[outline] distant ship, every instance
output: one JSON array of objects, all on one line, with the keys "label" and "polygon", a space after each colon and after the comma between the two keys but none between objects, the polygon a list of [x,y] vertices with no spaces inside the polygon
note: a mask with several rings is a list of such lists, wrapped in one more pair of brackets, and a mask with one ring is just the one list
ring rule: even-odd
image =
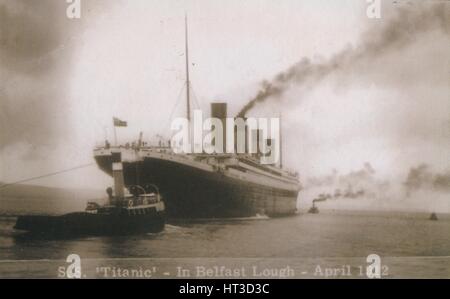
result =
[{"label": "distant ship", "polygon": [[[100,169],[112,176],[112,155],[114,151],[120,150],[122,156],[125,185],[145,185],[150,183],[158,186],[165,200],[167,216],[174,218],[205,218],[248,217],[262,215],[273,217],[291,215],[297,212],[297,197],[301,188],[297,174],[284,170],[281,162],[277,165],[262,165],[257,154],[176,154],[170,145],[148,146],[140,140],[135,145],[118,145],[112,146],[107,142],[104,146],[94,149],[94,157]],[[187,22],[186,20],[186,85],[187,119],[190,120],[189,62],[188,51]],[[212,103],[211,108],[211,116],[224,121],[227,116],[227,105],[223,103]]]}]

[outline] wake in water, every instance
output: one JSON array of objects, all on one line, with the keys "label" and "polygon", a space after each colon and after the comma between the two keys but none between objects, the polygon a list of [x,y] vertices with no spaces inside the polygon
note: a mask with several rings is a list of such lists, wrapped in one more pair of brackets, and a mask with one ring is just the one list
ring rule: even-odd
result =
[{"label": "wake in water", "polygon": [[171,219],[169,222],[173,224],[180,224],[184,223],[188,224],[203,223],[224,223],[236,221],[247,221],[262,220],[266,220],[270,219],[270,217],[266,215],[256,214],[258,215],[247,217],[243,217],[221,218],[206,218],[184,219]]}]

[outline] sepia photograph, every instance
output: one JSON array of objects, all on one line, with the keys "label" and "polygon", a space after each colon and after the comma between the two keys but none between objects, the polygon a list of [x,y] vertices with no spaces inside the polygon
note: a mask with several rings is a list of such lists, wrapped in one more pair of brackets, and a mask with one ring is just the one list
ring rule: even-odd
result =
[{"label": "sepia photograph", "polygon": [[[147,279],[182,280],[174,291],[180,295],[273,294],[271,280],[328,279],[450,279],[450,0],[14,0],[0,0],[0,279]],[[242,280],[242,284],[209,284],[230,279]]]}]

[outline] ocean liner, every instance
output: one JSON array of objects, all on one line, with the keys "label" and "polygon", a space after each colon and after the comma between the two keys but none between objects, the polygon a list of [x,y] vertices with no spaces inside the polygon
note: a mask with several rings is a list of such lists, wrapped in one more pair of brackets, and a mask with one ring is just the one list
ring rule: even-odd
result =
[{"label": "ocean liner", "polygon": [[[153,184],[158,186],[162,195],[165,199],[166,212],[170,218],[210,218],[249,217],[259,215],[274,217],[296,214],[297,208],[297,197],[300,190],[298,175],[284,170],[281,162],[277,165],[265,165],[261,163],[258,154],[208,154],[204,153],[190,154],[182,154],[176,153],[169,143],[156,146],[147,146],[141,139],[133,145],[110,145],[107,141],[105,146],[94,148],[94,154],[95,160],[102,171],[112,176],[112,155],[114,151],[120,150],[123,161],[123,172],[126,186]],[[186,100],[187,119],[190,120],[190,93],[187,19],[186,22],[186,53]],[[212,103],[210,116],[224,121],[227,116],[227,105],[223,103]]]}]

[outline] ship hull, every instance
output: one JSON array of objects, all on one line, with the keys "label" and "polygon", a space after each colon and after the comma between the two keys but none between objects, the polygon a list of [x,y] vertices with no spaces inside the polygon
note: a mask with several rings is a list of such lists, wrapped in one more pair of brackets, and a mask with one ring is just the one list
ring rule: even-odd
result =
[{"label": "ship hull", "polygon": [[[157,185],[163,197],[167,207],[166,212],[170,218],[214,218],[247,217],[259,215],[266,215],[272,217],[296,214],[296,208],[298,191],[279,189],[264,185],[246,182],[239,179],[229,177],[218,171],[212,172],[167,160],[154,158],[146,158],[141,161],[123,162],[125,185],[144,185],[150,183]],[[97,156],[96,159],[99,166],[103,171],[110,175],[112,162],[109,156]]]}]

